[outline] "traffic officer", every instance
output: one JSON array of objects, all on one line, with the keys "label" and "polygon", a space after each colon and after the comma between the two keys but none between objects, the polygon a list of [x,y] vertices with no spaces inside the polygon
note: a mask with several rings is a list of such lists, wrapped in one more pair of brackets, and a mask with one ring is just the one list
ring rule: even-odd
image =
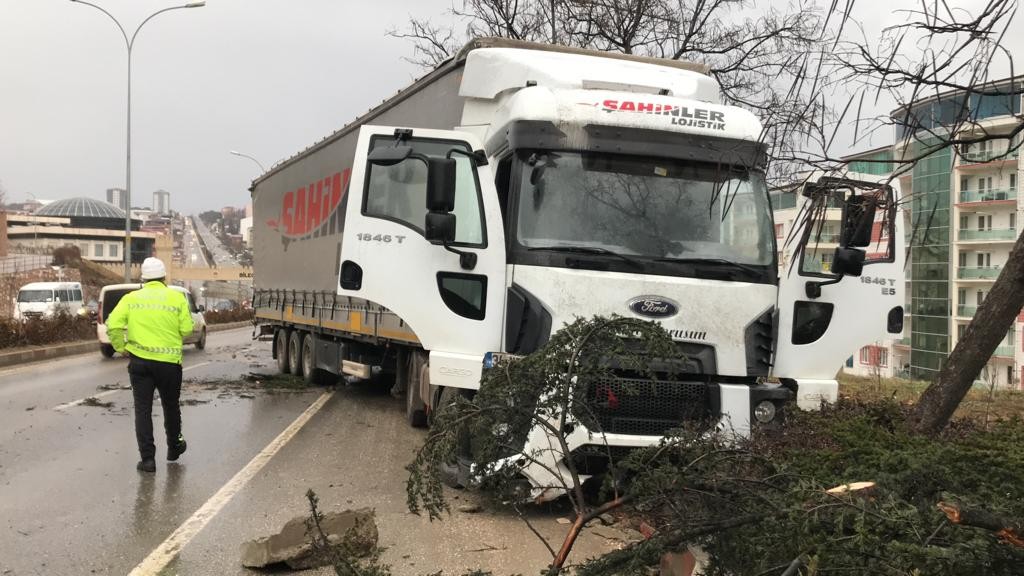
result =
[{"label": "traffic officer", "polygon": [[163,408],[168,460],[175,461],[188,447],[181,433],[181,419],[179,401],[182,379],[182,357],[183,339],[193,331],[193,323],[184,294],[165,286],[166,268],[161,260],[151,257],[144,261],[141,268],[142,288],[125,295],[110,314],[106,324],[111,343],[116,351],[129,357],[128,368],[134,399],[136,437],[141,458],[136,469],[146,472],[156,472],[152,417],[153,391],[158,389]]}]

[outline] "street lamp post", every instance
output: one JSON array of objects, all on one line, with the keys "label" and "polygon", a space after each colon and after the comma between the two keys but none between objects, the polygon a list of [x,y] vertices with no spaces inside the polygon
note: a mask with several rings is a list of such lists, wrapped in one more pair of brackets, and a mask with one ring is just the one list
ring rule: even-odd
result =
[{"label": "street lamp post", "polygon": [[125,282],[130,282],[131,278],[131,90],[132,50],[136,37],[144,25],[159,14],[178,9],[203,7],[206,1],[196,1],[177,6],[161,9],[147,17],[135,30],[130,39],[121,23],[112,14],[102,7],[83,0],[71,0],[72,2],[93,7],[107,15],[116,24],[124,39],[127,50],[127,130],[126,163],[125,214],[125,234],[124,257],[125,268],[124,273]]},{"label": "street lamp post", "polygon": [[266,173],[266,170],[262,164],[257,159],[250,155],[246,154],[240,152],[235,150],[232,150],[228,152],[233,155],[249,159],[258,165],[262,173]]}]

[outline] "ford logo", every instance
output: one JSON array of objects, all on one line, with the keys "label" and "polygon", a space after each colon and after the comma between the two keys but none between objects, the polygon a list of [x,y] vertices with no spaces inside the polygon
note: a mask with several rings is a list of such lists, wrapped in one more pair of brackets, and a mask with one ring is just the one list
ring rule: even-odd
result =
[{"label": "ford logo", "polygon": [[673,316],[678,313],[678,305],[674,302],[665,298],[657,296],[641,296],[631,299],[628,303],[629,309],[636,314],[643,316],[654,318],[665,318]]}]

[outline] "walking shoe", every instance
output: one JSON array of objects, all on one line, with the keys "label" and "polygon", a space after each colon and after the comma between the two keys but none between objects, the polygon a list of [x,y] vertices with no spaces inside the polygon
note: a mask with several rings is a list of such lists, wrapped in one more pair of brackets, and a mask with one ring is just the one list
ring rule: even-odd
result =
[{"label": "walking shoe", "polygon": [[137,470],[144,472],[155,473],[156,469],[155,459],[150,458],[141,460],[137,465]]},{"label": "walking shoe", "polygon": [[180,455],[186,452],[187,444],[182,435],[179,435],[176,444],[168,447],[167,461],[176,461]]}]

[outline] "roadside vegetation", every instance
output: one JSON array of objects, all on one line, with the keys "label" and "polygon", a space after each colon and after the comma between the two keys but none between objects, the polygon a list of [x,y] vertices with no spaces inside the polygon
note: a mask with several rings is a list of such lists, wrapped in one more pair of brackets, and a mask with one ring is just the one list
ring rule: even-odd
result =
[{"label": "roadside vegetation", "polygon": [[[1024,475],[1024,427],[1019,394],[972,390],[959,413],[936,434],[917,429],[915,399],[932,384],[845,378],[839,402],[818,412],[790,411],[781,424],[757,429],[748,440],[725,434],[707,434],[713,422],[693,422],[675,431],[659,445],[620,456],[607,449],[608,471],[585,486],[572,458],[565,459],[572,479],[562,486],[577,515],[560,547],[551,547],[551,559],[536,568],[550,575],[573,572],[582,576],[647,575],[665,553],[700,548],[709,555],[708,575],[804,575],[836,573],[977,575],[1014,575],[1024,563],[1024,504],[1020,480]],[[479,392],[442,407],[423,447],[409,468],[409,509],[442,521],[449,511],[444,484],[454,461],[467,455],[480,464],[483,482],[493,506],[517,513],[526,497],[517,467],[496,463],[516,452],[529,428],[543,427],[554,435],[553,450],[559,458],[567,453],[567,437],[580,421],[594,431],[593,406],[585,391],[608,376],[610,368],[589,358],[621,358],[619,366],[664,378],[646,368],[645,358],[672,358],[671,340],[656,324],[621,318],[597,318],[568,325],[537,353],[486,371]],[[576,537],[600,514],[614,511],[641,519],[650,528],[644,540],[573,568],[566,563]],[[548,450],[522,456],[521,462],[551,462]],[[629,346],[618,335],[632,334]]]},{"label": "roadside vegetation", "polygon": [[228,310],[208,310],[204,312],[204,317],[207,324],[219,324],[248,321],[254,320],[253,310],[240,307],[236,307]]},{"label": "roadside vegetation", "polygon": [[0,318],[0,349],[14,348],[25,346],[35,346],[95,339],[95,328],[91,321],[82,317],[65,314],[61,314],[52,318],[36,319],[24,322],[9,318]]}]

